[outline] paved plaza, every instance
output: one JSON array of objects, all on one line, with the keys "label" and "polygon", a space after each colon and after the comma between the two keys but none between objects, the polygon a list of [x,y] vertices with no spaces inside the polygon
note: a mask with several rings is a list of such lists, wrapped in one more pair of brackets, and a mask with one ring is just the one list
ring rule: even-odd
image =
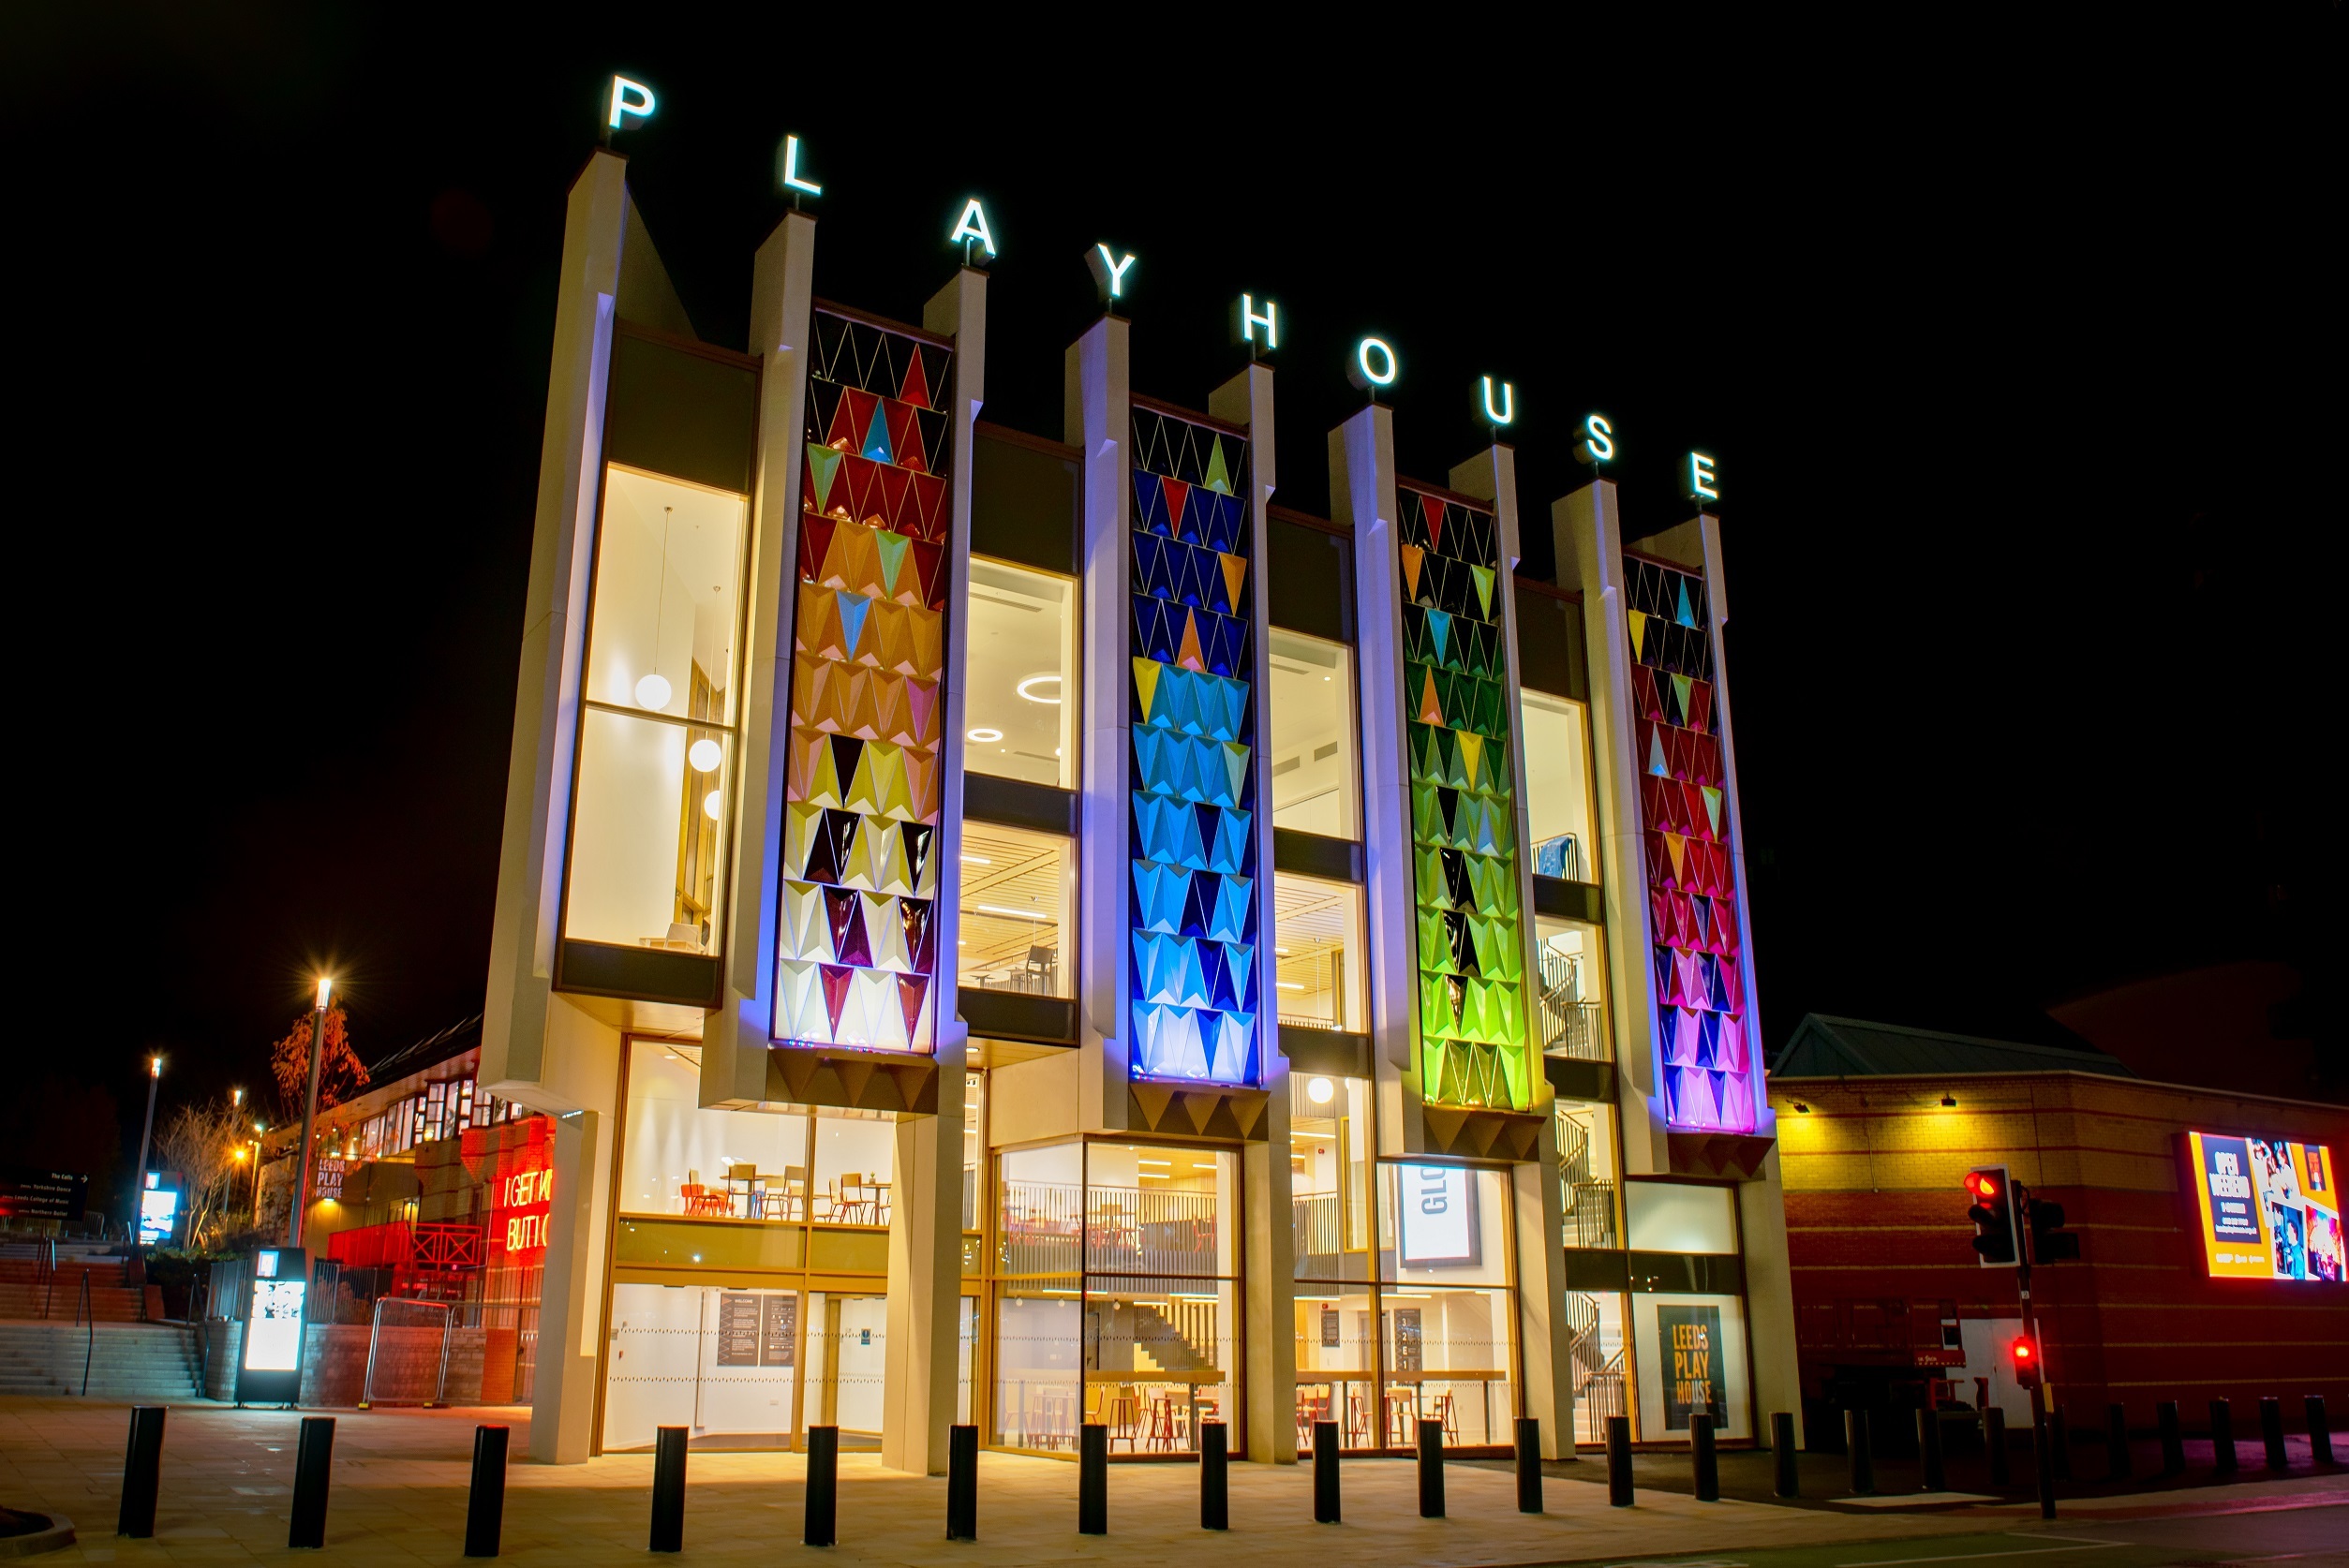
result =
[{"label": "paved plaza", "polygon": [[[2163,1510],[2219,1516],[2217,1543],[2251,1538],[2223,1516],[2289,1516],[2305,1536],[2312,1520],[2349,1520],[2349,1475],[2203,1488],[2186,1497],[2104,1498],[2086,1518],[2150,1523],[2151,1536],[2097,1535],[2079,1515],[2040,1542],[2031,1511],[2014,1507],[1845,1512],[1645,1491],[1632,1509],[1609,1508],[1604,1487],[1559,1477],[1547,1483],[1545,1516],[1520,1516],[1506,1468],[1447,1466],[1448,1519],[1420,1519],[1413,1467],[1405,1460],[1348,1460],[1343,1525],[1313,1523],[1309,1468],[1233,1465],[1230,1533],[1218,1537],[1197,1529],[1198,1470],[1188,1464],[1120,1465],[1111,1469],[1108,1536],[1078,1535],[1074,1464],[992,1454],[981,1456],[979,1542],[944,1540],[944,1481],[885,1472],[870,1454],[841,1457],[839,1546],[823,1553],[800,1546],[804,1464],[796,1455],[695,1453],[690,1460],[683,1561],[764,1563],[795,1558],[859,1563],[1001,1564],[1115,1560],[1131,1563],[1519,1564],[1667,1559],[1845,1565],[2034,1555],[2074,1546],[2098,1567],[2182,1560],[2160,1542],[2179,1532]],[[30,1561],[218,1563],[301,1559],[359,1564],[460,1563],[471,1432],[476,1420],[507,1421],[523,1448],[527,1412],[338,1412],[326,1553],[299,1555],[286,1547],[297,1413],[175,1406],[168,1418],[156,1538],[131,1542],[113,1535],[128,1414],[124,1405],[20,1398],[0,1400],[0,1503],[71,1517],[82,1538],[75,1546]],[[652,1459],[631,1454],[564,1468],[517,1462],[510,1470],[502,1555],[518,1562],[550,1564],[645,1562]]]}]

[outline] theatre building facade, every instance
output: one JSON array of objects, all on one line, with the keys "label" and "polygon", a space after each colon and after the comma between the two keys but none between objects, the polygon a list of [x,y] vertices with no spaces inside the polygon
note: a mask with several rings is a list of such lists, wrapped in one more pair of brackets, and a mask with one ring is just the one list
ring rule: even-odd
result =
[{"label": "theatre building facade", "polygon": [[[1134,386],[1128,348],[1153,326],[1108,313],[1072,345],[988,341],[986,273],[951,264],[929,301],[816,299],[816,218],[789,213],[756,254],[749,354],[697,340],[629,194],[623,158],[594,156],[570,197],[480,1075],[483,1090],[552,1118],[531,1446],[545,1460],[648,1448],[666,1425],[710,1447],[797,1447],[817,1424],[909,1471],[943,1471],[951,1424],[1003,1448],[1073,1457],[1080,1425],[1104,1424],[1118,1458],[1188,1456],[1212,1420],[1247,1459],[1293,1460],[1325,1419],[1350,1451],[1403,1448],[1430,1418],[1457,1451],[1504,1450],[1521,1415],[1562,1456],[1627,1414],[1640,1442],[1684,1442],[1695,1411],[1737,1442],[1798,1400],[1774,1118],[1762,1087],[1720,631],[1725,614],[1717,526],[1708,514],[1626,547],[1607,478],[1524,516],[1507,444],[1427,479],[1396,472],[1390,407],[1275,446],[1273,353],[1212,389]],[[983,420],[989,364],[1063,365],[1064,427],[1019,433]],[[1329,464],[1331,518],[1275,505],[1280,463]],[[1526,527],[1553,530],[1558,583],[1514,574]]]}]

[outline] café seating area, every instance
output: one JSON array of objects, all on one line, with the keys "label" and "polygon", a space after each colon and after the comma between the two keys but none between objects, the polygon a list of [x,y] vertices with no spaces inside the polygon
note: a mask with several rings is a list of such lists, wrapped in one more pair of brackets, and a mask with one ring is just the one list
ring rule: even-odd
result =
[{"label": "caf\u00e9 seating area", "polygon": [[891,1182],[878,1173],[846,1172],[811,1189],[808,1169],[792,1165],[780,1172],[762,1172],[753,1164],[732,1164],[716,1185],[705,1182],[700,1171],[689,1171],[677,1186],[682,1213],[689,1218],[728,1219],[880,1227],[889,1224]]}]

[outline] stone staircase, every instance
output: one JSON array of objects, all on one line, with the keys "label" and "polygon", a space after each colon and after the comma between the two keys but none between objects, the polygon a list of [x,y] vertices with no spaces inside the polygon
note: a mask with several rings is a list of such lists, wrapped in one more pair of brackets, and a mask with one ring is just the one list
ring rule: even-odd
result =
[{"label": "stone staircase", "polygon": [[38,1244],[14,1243],[0,1247],[0,1320],[29,1320],[73,1323],[80,1312],[83,1282],[89,1285],[89,1310],[98,1323],[135,1324],[145,1320],[141,1290],[126,1283],[126,1260],[94,1244],[62,1244],[55,1248],[53,1278],[44,1248]]},{"label": "stone staircase", "polygon": [[82,1395],[85,1363],[88,1368],[87,1396],[93,1399],[188,1400],[200,1398],[194,1331],[183,1324],[99,1322],[94,1328],[52,1321],[45,1323],[0,1322],[0,1395],[51,1397]]}]

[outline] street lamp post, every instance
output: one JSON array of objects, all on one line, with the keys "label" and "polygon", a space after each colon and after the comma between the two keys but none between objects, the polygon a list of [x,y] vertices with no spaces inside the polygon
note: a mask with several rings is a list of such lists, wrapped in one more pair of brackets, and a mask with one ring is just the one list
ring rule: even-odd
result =
[{"label": "street lamp post", "polygon": [[303,1245],[305,1220],[314,1158],[315,1125],[332,980],[322,975],[319,980],[310,1046],[308,1079],[298,1162],[294,1177],[289,1245],[299,1250]]},{"label": "street lamp post", "polygon": [[257,1121],[254,1125],[256,1136],[250,1141],[253,1152],[254,1176],[253,1180],[253,1210],[252,1226],[258,1230],[260,1214],[261,1193],[262,1135],[266,1131],[265,1125]]},{"label": "street lamp post", "polygon": [[134,1190],[131,1209],[131,1237],[135,1250],[140,1247],[146,1170],[160,1070],[161,1057],[157,1055],[150,1058],[150,1083],[138,1161],[134,1173]]}]

